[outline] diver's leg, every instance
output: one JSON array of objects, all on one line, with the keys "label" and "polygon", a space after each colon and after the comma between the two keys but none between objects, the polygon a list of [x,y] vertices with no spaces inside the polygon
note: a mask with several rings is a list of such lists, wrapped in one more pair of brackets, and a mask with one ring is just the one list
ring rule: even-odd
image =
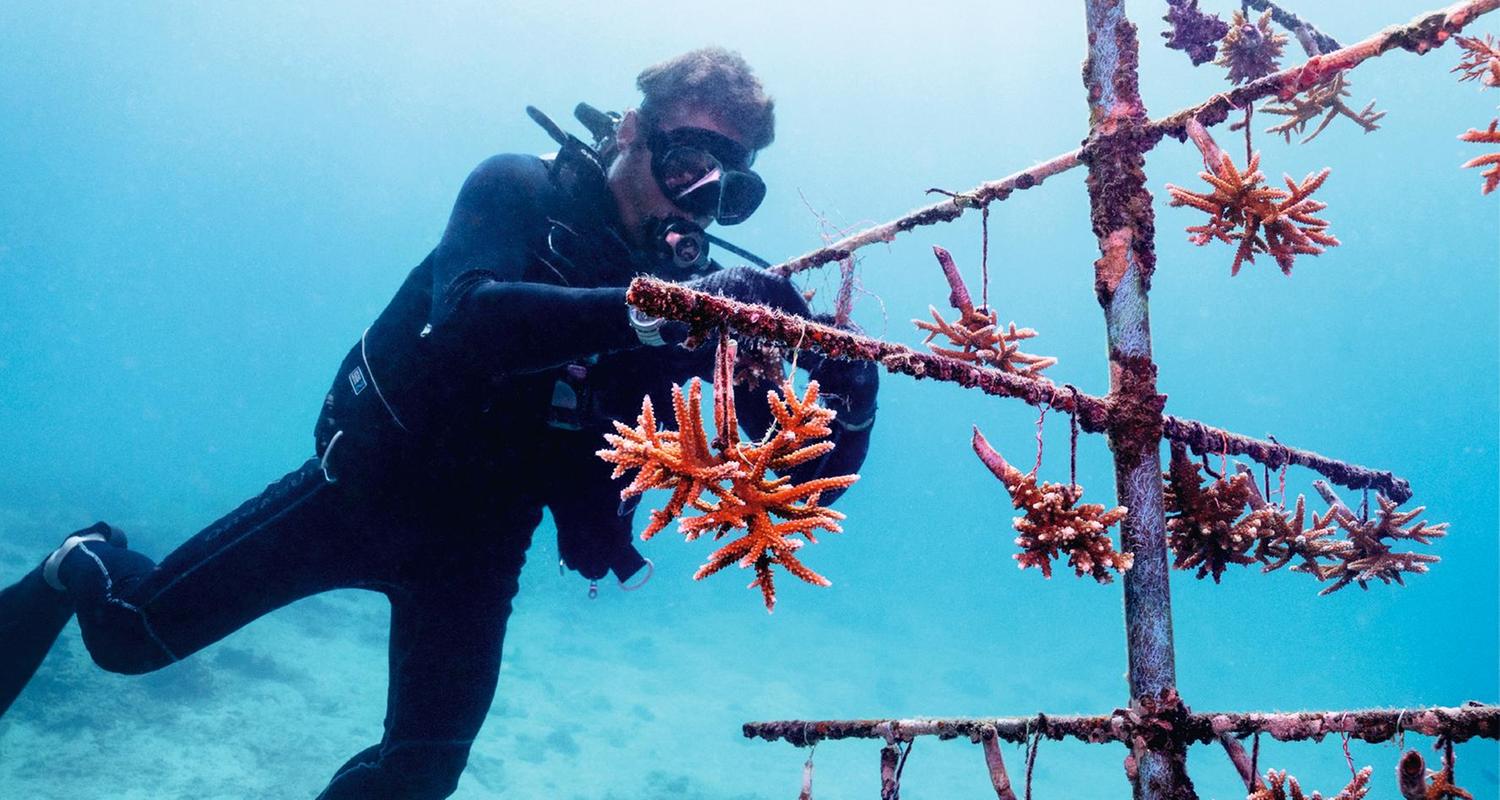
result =
[{"label": "diver's leg", "polygon": [[448,797],[456,788],[472,744],[486,716],[494,696],[506,626],[530,534],[540,519],[540,511],[528,511],[510,519],[498,538],[473,527],[424,554],[413,572],[421,577],[404,590],[392,592],[389,695],[383,742],[357,755],[341,768],[318,800],[383,799],[421,800]]},{"label": "diver's leg", "polygon": [[57,588],[55,570],[62,557],[84,541],[107,542],[123,548],[125,534],[101,522],[71,534],[54,554],[16,583],[0,591],[0,641],[5,643],[0,650],[0,717],[5,713],[35,672],[74,612],[74,600]]},{"label": "diver's leg", "polygon": [[76,604],[86,646],[96,662],[108,671],[135,674],[160,668],[213,643],[261,615],[300,598],[329,589],[374,583],[385,571],[378,563],[386,560],[380,542],[359,542],[349,489],[328,482],[314,459],[178,547],[158,564],[138,552],[84,542],[62,562],[58,575]]}]

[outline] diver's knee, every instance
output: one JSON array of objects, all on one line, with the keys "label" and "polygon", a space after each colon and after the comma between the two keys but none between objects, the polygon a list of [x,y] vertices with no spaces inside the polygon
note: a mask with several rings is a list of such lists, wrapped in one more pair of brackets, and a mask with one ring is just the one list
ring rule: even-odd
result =
[{"label": "diver's knee", "polygon": [[425,758],[421,764],[415,765],[409,773],[409,797],[424,800],[441,800],[450,796],[456,791],[467,762],[467,755],[455,757],[445,755],[433,755]]},{"label": "diver's knee", "polygon": [[117,620],[115,625],[83,625],[84,643],[95,664],[106,671],[119,674],[136,675],[156,671],[176,661],[146,630],[142,620]]}]

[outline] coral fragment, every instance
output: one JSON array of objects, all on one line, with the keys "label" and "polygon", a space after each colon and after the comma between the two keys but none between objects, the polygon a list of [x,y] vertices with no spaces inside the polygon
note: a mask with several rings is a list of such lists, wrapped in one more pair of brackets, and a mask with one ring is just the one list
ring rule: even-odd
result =
[{"label": "coral fragment", "polygon": [[1083,493],[1081,486],[1050,483],[1038,484],[1034,473],[1022,473],[1004,460],[975,428],[973,433],[972,446],[979,458],[1005,486],[1012,498],[1014,507],[1023,511],[1023,516],[1013,519],[1013,525],[1020,535],[1014,540],[1023,550],[1015,556],[1020,568],[1038,567],[1046,578],[1051,578],[1051,562],[1063,552],[1068,553],[1068,563],[1079,577],[1088,574],[1101,583],[1112,583],[1111,568],[1120,573],[1130,568],[1133,558],[1132,554],[1115,551],[1107,530],[1125,517],[1127,509],[1122,506],[1107,510],[1100,504],[1077,504]]},{"label": "coral fragment", "polygon": [[1201,226],[1188,226],[1189,240],[1200,246],[1214,240],[1239,244],[1230,271],[1235,276],[1245,262],[1253,262],[1255,253],[1270,253],[1285,274],[1290,275],[1296,255],[1320,255],[1326,247],[1337,246],[1340,242],[1326,231],[1330,223],[1316,216],[1327,205],[1310,197],[1323,184],[1330,172],[1328,168],[1308,176],[1299,184],[1286,175],[1286,190],[1263,185],[1264,175],[1259,169],[1259,153],[1252,154],[1245,170],[1238,169],[1229,155],[1221,152],[1219,164],[1213,172],[1201,172],[1200,176],[1210,184],[1211,192],[1201,194],[1169,183],[1170,205],[1193,207],[1210,215],[1209,221]]},{"label": "coral fragment", "polygon": [[1263,112],[1288,118],[1284,121],[1265,130],[1269,133],[1279,133],[1289,144],[1293,133],[1302,134],[1309,123],[1321,116],[1321,120],[1310,134],[1300,140],[1307,144],[1326,129],[1333,120],[1340,116],[1351,119],[1368,133],[1379,129],[1378,122],[1387,112],[1374,110],[1375,101],[1371,100],[1362,111],[1356,112],[1343,102],[1350,94],[1345,73],[1339,71],[1327,81],[1309,88],[1304,95],[1295,96],[1283,104],[1267,103],[1260,108]]},{"label": "coral fragment", "polygon": [[[1500,186],[1500,151],[1476,157],[1463,164],[1461,168],[1488,167],[1480,173],[1486,182],[1482,189],[1482,194],[1488,194]],[[1500,118],[1491,122],[1486,131],[1471,129],[1458,137],[1461,141],[1491,144],[1500,144],[1500,131],[1496,129],[1500,124]]]},{"label": "coral fragment", "polygon": [[[842,514],[819,503],[821,493],[848,487],[858,479],[857,475],[822,477],[795,484],[784,472],[828,453],[835,445],[826,439],[836,412],[818,404],[818,383],[812,380],[800,397],[788,381],[766,396],[775,423],[759,443],[740,440],[733,390],[735,343],[722,336],[714,374],[714,418],[716,435],[710,444],[701,417],[701,380],[692,379],[685,394],[680,385],[672,390],[677,431],[658,431],[648,396],[635,428],[616,422],[616,432],[605,437],[609,446],[596,454],[615,466],[615,478],[633,469],[639,472],[621,494],[622,500],[656,487],[673,490],[667,505],[653,512],[642,539],[649,539],[675,518],[688,541],[710,532],[717,541],[736,528],[746,532],[715,551],[693,577],[698,581],[735,563],[756,573],[750,587],[760,589],[769,612],[776,602],[772,566],[779,564],[799,580],[826,587],[829,581],[805,565],[793,554],[819,530],[841,532]],[[696,516],[683,516],[690,508],[701,513]]]},{"label": "coral fragment", "polygon": [[[998,326],[996,312],[988,306],[975,306],[949,253],[936,245],[934,251],[950,284],[950,305],[960,312],[960,317],[953,322],[946,321],[936,307],[929,306],[933,321],[912,320],[914,325],[928,334],[924,342],[934,353],[1010,373],[1039,378],[1041,372],[1056,363],[1056,358],[1028,354],[1020,351],[1020,342],[1038,336],[1032,328],[1018,328],[1012,320],[1004,330]],[[931,344],[939,334],[949,341],[948,347]]]},{"label": "coral fragment", "polygon": [[1245,83],[1275,72],[1288,37],[1273,30],[1271,26],[1271,11],[1266,11],[1254,24],[1249,21],[1243,10],[1235,10],[1228,31],[1220,43],[1220,53],[1215,63],[1228,69],[1228,80],[1235,84]]}]

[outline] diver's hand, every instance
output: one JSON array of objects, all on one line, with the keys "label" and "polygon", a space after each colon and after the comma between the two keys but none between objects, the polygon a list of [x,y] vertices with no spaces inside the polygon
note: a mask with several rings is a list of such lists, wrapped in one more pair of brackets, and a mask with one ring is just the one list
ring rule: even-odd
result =
[{"label": "diver's hand", "polygon": [[806,301],[789,279],[763,269],[747,266],[733,266],[684,283],[686,287],[744,302],[762,304],[799,316],[809,316],[810,312]]},{"label": "diver's hand", "polygon": [[[808,316],[810,312],[805,299],[789,279],[761,269],[747,266],[734,266],[682,283],[685,287],[743,302],[767,305],[782,311],[801,316]],[[685,343],[691,333],[686,323],[668,320],[658,330],[664,344],[677,345]]]},{"label": "diver's hand", "polygon": [[[824,404],[838,413],[836,422],[846,428],[856,430],[868,428],[875,416],[880,369],[873,361],[851,360],[822,357],[808,369],[809,378],[820,383],[820,398]],[[832,326],[835,322],[830,314],[821,314],[812,318],[817,322]],[[847,323],[842,328],[859,333],[854,323]]]}]

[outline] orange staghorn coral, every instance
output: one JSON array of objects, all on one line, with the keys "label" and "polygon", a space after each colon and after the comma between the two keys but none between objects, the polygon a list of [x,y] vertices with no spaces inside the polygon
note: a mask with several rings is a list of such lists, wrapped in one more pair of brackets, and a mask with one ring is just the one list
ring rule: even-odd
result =
[{"label": "orange staghorn coral", "polygon": [[[741,441],[732,391],[736,344],[722,334],[714,374],[714,440],[709,441],[701,419],[701,381],[693,378],[685,394],[680,386],[672,390],[678,431],[658,431],[648,396],[635,429],[616,421],[616,433],[605,435],[611,447],[597,451],[600,458],[615,465],[616,478],[633,469],[640,471],[621,494],[624,499],[655,487],[673,489],[666,507],[653,511],[643,539],[650,539],[674,518],[688,541],[711,531],[716,540],[739,528],[746,532],[714,552],[693,577],[698,581],[734,563],[756,570],[751,587],[760,588],[768,611],[775,606],[775,592],[771,567],[778,564],[803,581],[827,587],[829,581],[800,562],[793,554],[820,529],[841,533],[842,514],[819,504],[821,493],[853,485],[858,475],[826,477],[795,484],[786,475],[772,476],[824,455],[835,446],[827,438],[835,412],[817,404],[818,386],[814,380],[799,398],[789,381],[766,397],[775,423],[761,442]],[[689,508],[701,512],[698,516],[683,516]]]},{"label": "orange staghorn coral", "polygon": [[1320,595],[1330,594],[1352,583],[1358,583],[1361,588],[1367,588],[1368,581],[1377,579],[1383,582],[1404,585],[1403,573],[1426,573],[1428,564],[1440,561],[1438,556],[1419,553],[1395,553],[1391,551],[1391,541],[1414,541],[1424,545],[1447,534],[1447,522],[1429,526],[1425,521],[1409,524],[1424,512],[1425,506],[1402,512],[1396,511],[1399,504],[1378,494],[1379,512],[1373,519],[1363,520],[1340,502],[1332,504],[1333,519],[1347,534],[1349,548],[1336,555],[1338,563],[1324,570],[1323,579],[1334,579],[1334,583],[1321,591]]},{"label": "orange staghorn coral", "polygon": [[1168,183],[1172,206],[1190,206],[1211,215],[1204,225],[1187,227],[1190,241],[1201,246],[1213,240],[1239,244],[1230,273],[1236,276],[1244,262],[1253,262],[1255,253],[1268,253],[1276,260],[1284,274],[1290,275],[1295,257],[1300,254],[1316,255],[1340,242],[1327,231],[1329,222],[1314,216],[1327,205],[1310,197],[1331,173],[1328,168],[1308,176],[1299,185],[1286,175],[1286,190],[1263,185],[1264,176],[1259,169],[1259,153],[1253,153],[1245,170],[1239,170],[1228,154],[1220,153],[1221,161],[1213,173],[1201,171],[1200,176],[1210,184],[1212,191],[1204,195]]},{"label": "orange staghorn coral", "polygon": [[[1480,174],[1485,180],[1482,190],[1482,194],[1489,194],[1500,186],[1500,151],[1476,157],[1463,164],[1461,168],[1488,167]],[[1472,129],[1458,136],[1461,141],[1491,144],[1500,144],[1500,130],[1496,130],[1500,124],[1500,118],[1491,122],[1486,131]]]},{"label": "orange staghorn coral", "polygon": [[[1289,777],[1286,771],[1268,770],[1265,777],[1265,785],[1248,795],[1247,800],[1322,800],[1323,796],[1318,792],[1314,792],[1310,795],[1304,795],[1295,777]],[[1373,769],[1367,766],[1354,775],[1348,785],[1330,800],[1363,800],[1369,792],[1369,780]]]},{"label": "orange staghorn coral", "polygon": [[1289,39],[1286,35],[1275,32],[1271,26],[1271,11],[1267,11],[1253,24],[1242,10],[1236,10],[1232,16],[1228,32],[1220,42],[1220,53],[1214,63],[1228,68],[1228,79],[1235,84],[1247,82],[1270,74],[1276,71],[1278,59],[1282,56],[1284,46]]},{"label": "orange staghorn coral", "polygon": [[[949,253],[943,248],[934,246],[934,252],[951,287],[949,302],[960,314],[959,320],[948,322],[934,306],[929,306],[934,322],[913,320],[913,324],[929,334],[924,341],[934,353],[981,365],[995,368],[1008,373],[1040,377],[1041,371],[1055,364],[1056,358],[1031,355],[1020,351],[1019,342],[1038,336],[1032,328],[1019,328],[1012,321],[1005,330],[998,326],[996,312],[987,306],[976,307]],[[931,343],[939,335],[946,337],[951,345],[945,348]]]},{"label": "orange staghorn coral", "polygon": [[1450,71],[1464,73],[1460,76],[1459,81],[1479,80],[1486,87],[1500,87],[1500,53],[1493,35],[1487,33],[1482,40],[1478,37],[1454,36],[1454,41],[1463,49],[1464,54],[1459,64]]},{"label": "orange staghorn coral", "polygon": [[979,458],[1006,487],[1012,498],[1015,509],[1023,509],[1023,515],[1012,522],[1020,535],[1015,540],[1024,552],[1015,555],[1021,569],[1038,566],[1046,578],[1051,578],[1051,561],[1066,550],[1069,564],[1080,578],[1087,573],[1100,583],[1111,583],[1113,578],[1108,569],[1122,572],[1130,568],[1133,558],[1132,554],[1115,551],[1107,530],[1125,517],[1127,509],[1121,506],[1108,510],[1100,504],[1075,505],[1083,494],[1082,487],[1050,483],[1038,485],[1034,473],[1022,473],[1004,460],[975,427],[971,444]]}]

